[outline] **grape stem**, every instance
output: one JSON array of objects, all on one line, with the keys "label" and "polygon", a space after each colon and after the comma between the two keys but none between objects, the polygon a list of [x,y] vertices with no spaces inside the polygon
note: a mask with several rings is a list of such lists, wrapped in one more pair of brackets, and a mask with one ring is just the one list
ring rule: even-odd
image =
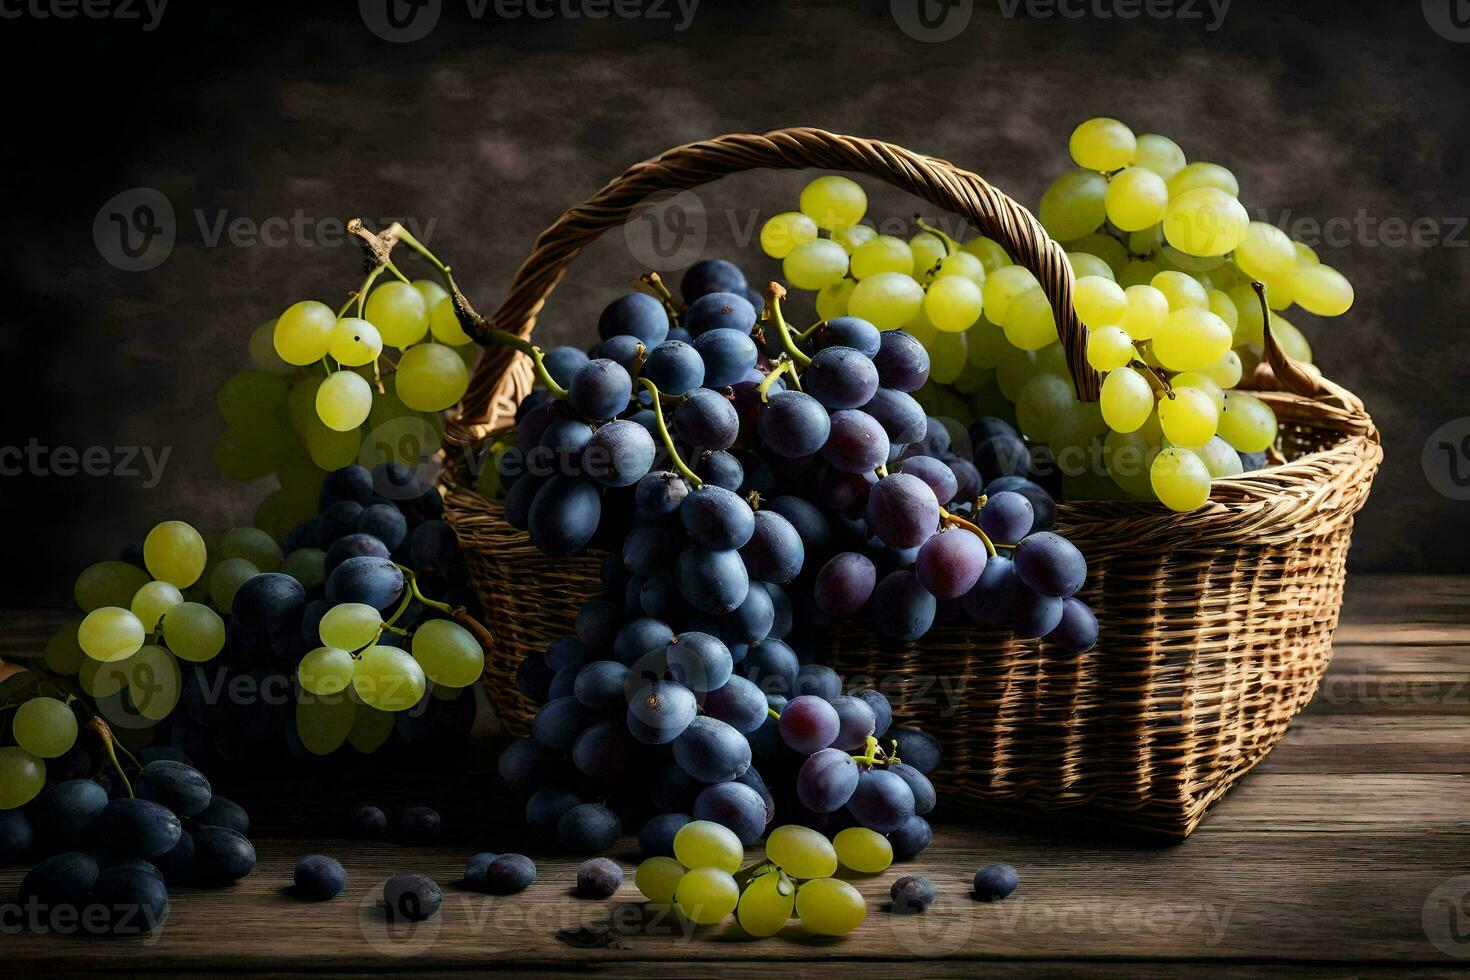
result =
[{"label": "grape stem", "polygon": [[445,603],[430,599],[424,596],[418,586],[415,573],[399,565],[404,572],[411,595],[421,603],[449,615],[453,615],[453,609]]},{"label": "grape stem", "polygon": [[796,335],[796,340],[800,342],[805,342],[820,328],[828,324],[828,320],[822,319],[814,323],[805,330]]},{"label": "grape stem", "polygon": [[811,362],[811,358],[799,349],[785,320],[780,308],[780,300],[788,294],[786,290],[779,282],[769,282],[766,292],[767,306],[770,310],[780,336],[783,348],[795,364],[804,367]]},{"label": "grape stem", "polygon": [[671,462],[682,477],[696,489],[703,487],[703,482],[686,464],[677,451],[667,427],[662,410],[662,394],[656,385],[649,379],[640,377],[637,382],[650,392],[657,430],[661,440],[670,456]]},{"label": "grape stem", "polygon": [[768,713],[770,717],[775,719],[779,721],[781,715],[774,708],[768,707]]},{"label": "grape stem", "polygon": [[[122,782],[130,798],[135,796],[133,789],[119,760],[116,753],[117,744],[110,728],[100,717],[93,715],[86,727],[97,734],[107,756]],[[137,760],[132,758],[124,746],[123,750],[137,766]]]},{"label": "grape stem", "polygon": [[987,534],[979,526],[940,507],[941,519],[944,523],[967,530],[979,536],[986,549],[989,557],[995,557],[997,553],[996,546]]},{"label": "grape stem", "polygon": [[960,243],[943,231],[924,222],[920,215],[915,215],[914,222],[916,226],[940,239],[946,246],[947,254],[953,254],[961,248]]},{"label": "grape stem", "polygon": [[897,760],[895,756],[889,756],[883,753],[877,739],[870,734],[866,739],[863,754],[852,757],[857,764],[869,766],[888,765]]},{"label": "grape stem", "polygon": [[767,374],[758,387],[757,391],[762,404],[767,403],[769,389],[777,379],[788,373],[795,377],[795,365],[784,353],[778,360],[773,369]]},{"label": "grape stem", "polygon": [[634,281],[634,286],[642,285],[648,288],[651,293],[662,302],[669,316],[671,323],[676,326],[680,325],[680,312],[677,304],[671,292],[656,271],[649,271]]},{"label": "grape stem", "polygon": [[1130,366],[1140,370],[1144,373],[1147,380],[1162,393],[1171,399],[1175,397],[1172,387],[1166,377],[1152,366],[1147,363],[1136,340],[1132,345],[1138,356]]}]

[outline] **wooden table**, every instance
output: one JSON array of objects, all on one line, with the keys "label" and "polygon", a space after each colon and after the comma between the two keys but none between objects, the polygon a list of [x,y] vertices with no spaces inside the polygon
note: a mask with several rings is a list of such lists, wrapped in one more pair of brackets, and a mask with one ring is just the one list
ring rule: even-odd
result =
[{"label": "wooden table", "polygon": [[[168,921],[153,935],[124,941],[8,934],[0,941],[0,960],[15,977],[44,972],[422,971],[597,972],[631,976],[888,975],[1177,975],[1183,972],[1356,974],[1373,970],[1452,972],[1470,960],[1470,653],[1470,578],[1354,576],[1331,670],[1321,691],[1274,753],[1182,844],[1168,847],[1065,836],[1029,827],[942,825],[920,860],[856,883],[870,902],[869,919],[846,941],[811,938],[794,925],[774,940],[750,941],[734,925],[685,932],[675,921],[642,915],[630,876],[614,901],[586,901],[570,895],[576,861],[541,859],[539,880],[521,896],[489,897],[459,888],[464,857],[472,850],[496,848],[493,838],[419,849],[353,843],[298,831],[256,837],[260,861],[254,874],[230,890],[176,892]],[[390,926],[374,902],[384,878],[400,870],[425,871],[446,887],[441,915],[411,930]],[[329,904],[305,905],[284,894],[296,857],[313,850],[336,854],[350,870],[349,889]],[[894,916],[884,909],[890,882],[900,873],[925,874],[940,888],[937,905],[923,916]],[[1001,904],[978,904],[967,895],[974,869],[996,859],[1020,868],[1019,892]],[[312,793],[296,787],[283,810],[310,812]],[[11,896],[21,873],[0,871],[0,896]],[[627,839],[616,855],[631,871],[637,848]],[[472,778],[453,792],[481,798]],[[36,614],[6,618],[33,624]]]}]

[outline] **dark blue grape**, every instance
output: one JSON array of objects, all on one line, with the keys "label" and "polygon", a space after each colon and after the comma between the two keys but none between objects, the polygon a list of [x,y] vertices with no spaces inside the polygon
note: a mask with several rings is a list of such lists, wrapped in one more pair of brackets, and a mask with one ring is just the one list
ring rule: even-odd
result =
[{"label": "dark blue grape", "polygon": [[[384,612],[395,605],[403,595],[405,585],[402,571],[390,560],[371,557],[357,557],[343,562],[328,578],[326,584],[326,599],[332,606],[350,602],[361,602]],[[250,579],[241,588],[242,592],[255,579]],[[238,604],[239,598],[238,591],[235,598]]]},{"label": "dark blue grape", "polygon": [[888,458],[890,443],[886,433],[876,419],[862,411],[847,409],[832,412],[829,436],[821,451],[823,458],[836,469],[850,474],[866,474],[885,464]]},{"label": "dark blue grape", "polygon": [[745,298],[732,292],[707,292],[691,302],[682,319],[683,324],[694,338],[715,329],[732,329],[747,335],[755,326],[758,310]]},{"label": "dark blue grape", "polygon": [[521,738],[513,742],[502,751],[498,760],[498,774],[513,789],[524,791],[541,785],[558,775],[561,757],[532,738]]},{"label": "dark blue grape", "polygon": [[726,827],[736,834],[744,845],[750,846],[760,839],[766,828],[768,817],[765,801],[756,789],[736,781],[726,781],[707,786],[695,798],[693,813],[695,819],[711,821]]},{"label": "dark blue grape", "polygon": [[856,612],[867,603],[877,583],[877,569],[869,556],[853,552],[842,552],[832,557],[819,572],[813,587],[814,600],[821,610],[832,616],[838,616]]},{"label": "dark blue grape", "polygon": [[579,370],[568,388],[568,402],[575,411],[585,418],[598,421],[613,419],[627,407],[632,397],[632,381],[628,371],[615,362],[605,359],[594,359]]},{"label": "dark blue grape", "polygon": [[796,779],[797,795],[802,805],[815,813],[833,813],[848,804],[858,785],[860,773],[857,762],[845,751],[833,748],[825,748],[811,755],[801,766]]},{"label": "dark blue grape", "polygon": [[681,552],[677,561],[676,574],[681,591],[690,604],[702,612],[717,615],[733,611],[745,601],[749,588],[749,577],[744,563],[737,551],[712,549],[692,544]]},{"label": "dark blue grape", "polygon": [[894,861],[905,861],[914,858],[928,846],[932,838],[932,829],[925,818],[915,815],[910,817],[896,830],[887,835],[894,852]]},{"label": "dark blue grape", "polygon": [[803,389],[816,400],[829,409],[857,409],[872,400],[879,387],[878,373],[871,359],[857,350],[838,346],[820,350],[812,358],[802,376]]},{"label": "dark blue grape", "polygon": [[891,910],[894,914],[914,914],[924,911],[932,905],[936,896],[935,886],[928,879],[920,876],[906,875],[896,880],[890,888]]},{"label": "dark blue grape", "polygon": [[1097,642],[1099,631],[1097,620],[1091,609],[1084,603],[1074,597],[1069,596],[1064,598],[1061,618],[1057,626],[1046,635],[1046,639],[1067,651],[1073,653],[1082,653],[1091,649]]},{"label": "dark blue grape", "polygon": [[1011,559],[1004,555],[987,557],[986,565],[976,583],[962,598],[962,608],[971,621],[979,625],[993,625],[1007,621],[1013,604],[1018,585]]},{"label": "dark blue grape", "polygon": [[811,349],[818,350],[834,347],[848,347],[858,351],[868,358],[875,356],[881,348],[881,333],[868,321],[852,316],[844,316],[829,320],[819,326],[812,336]]},{"label": "dark blue grape", "polygon": [[1004,491],[1012,491],[1020,493],[1032,502],[1034,514],[1033,531],[1044,531],[1054,526],[1056,517],[1056,501],[1044,488],[1028,479],[1016,476],[1004,476],[990,482],[985,488],[986,496],[993,496]]},{"label": "dark blue grape", "polygon": [[733,454],[725,451],[703,452],[694,466],[695,474],[706,484],[712,484],[737,493],[744,482],[745,476],[743,466]]},{"label": "dark blue grape", "polygon": [[645,857],[663,856],[674,857],[673,840],[681,828],[692,820],[691,816],[681,813],[663,813],[649,819],[638,832],[638,839],[640,850]]},{"label": "dark blue grape", "polygon": [[1018,873],[1012,865],[995,863],[985,866],[976,872],[973,883],[975,896],[981,900],[990,901],[1004,899],[1014,892],[1019,882]]},{"label": "dark blue grape", "polygon": [[525,809],[525,821],[532,829],[545,834],[553,833],[562,815],[583,802],[581,797],[566,787],[555,785],[548,785],[539,789],[528,798]]},{"label": "dark blue grape", "polygon": [[728,328],[718,328],[699,335],[694,340],[694,346],[704,361],[705,369],[704,383],[706,387],[717,388],[732,385],[744,379],[755,366],[759,355],[755,344],[748,334]]},{"label": "dark blue grape", "polygon": [[622,868],[615,862],[606,858],[593,858],[584,862],[579,866],[577,874],[577,892],[584,897],[602,899],[611,897],[621,887],[624,876]]},{"label": "dark blue grape", "polygon": [[1026,536],[1019,543],[1012,558],[1017,576],[1022,583],[1039,593],[1051,596],[1071,596],[1082,586],[1086,578],[1087,567],[1085,559],[1075,545],[1055,533],[1043,531]]},{"label": "dark blue grape", "polygon": [[507,895],[523,891],[536,880],[537,872],[535,864],[530,858],[519,854],[503,854],[491,861],[485,870],[483,889],[492,894]]},{"label": "dark blue grape", "polygon": [[1254,452],[1250,453],[1239,453],[1243,468],[1243,472],[1248,473],[1264,469],[1267,465],[1267,458],[1265,452]]},{"label": "dark blue grape", "polygon": [[134,866],[119,866],[103,870],[98,876],[87,901],[88,910],[99,908],[103,910],[108,933],[114,935],[137,935],[149,932],[163,922],[169,911],[168,895],[162,876],[154,869],[150,870]]},{"label": "dark blue grape", "polygon": [[197,861],[193,834],[186,830],[181,833],[179,842],[167,852],[154,858],[153,862],[157,869],[163,876],[166,883],[171,886],[192,884],[197,876]]},{"label": "dark blue grape", "polygon": [[[663,395],[680,396],[700,387],[704,380],[704,361],[691,344],[675,340],[668,340],[649,351],[641,372],[642,376],[655,384]],[[640,399],[644,397],[645,392],[640,394]]]},{"label": "dark blue grape", "polygon": [[672,570],[668,568],[662,568],[642,581],[638,599],[638,607],[644,614],[668,621],[682,620],[693,611],[683,596]]},{"label": "dark blue grape", "polygon": [[831,534],[830,524],[819,508],[801,497],[783,494],[763,503],[763,510],[779,513],[789,521],[802,541],[807,555],[814,557],[826,556],[830,546]]},{"label": "dark blue grape", "polygon": [[604,341],[620,335],[632,336],[650,349],[665,340],[669,327],[668,313],[660,300],[645,293],[630,293],[615,300],[604,309],[599,319],[598,329],[599,335]]},{"label": "dark blue grape", "polygon": [[842,681],[836,671],[825,665],[814,663],[804,663],[799,669],[788,696],[795,697],[806,695],[814,696],[824,701],[831,701],[841,695]]},{"label": "dark blue grape", "polygon": [[348,875],[340,862],[326,855],[312,854],[304,856],[297,861],[293,871],[293,879],[296,895],[309,901],[324,901],[333,898],[345,889]]},{"label": "dark blue grape", "polygon": [[633,485],[647,476],[656,456],[656,449],[652,436],[637,422],[626,420],[616,420],[597,428],[582,451],[582,469],[599,483],[609,487],[625,487]]},{"label": "dark blue grape", "polygon": [[354,500],[339,500],[325,507],[320,517],[318,533],[322,545],[328,545],[345,534],[353,532],[356,528],[356,524],[365,508],[362,504]]},{"label": "dark blue grape", "polygon": [[398,508],[390,504],[377,503],[366,507],[356,522],[357,533],[367,534],[379,540],[390,551],[397,548],[405,539],[408,533],[407,520]]},{"label": "dark blue grape", "polygon": [[861,406],[862,410],[876,419],[888,435],[891,445],[898,445],[920,441],[927,431],[927,420],[923,409],[911,395],[896,389],[879,387],[870,399]]},{"label": "dark blue grape", "polygon": [[[639,357],[654,345],[645,345],[635,336],[625,334],[608,337],[590,349],[590,359],[603,359],[610,360],[622,367],[632,376],[639,371]],[[561,385],[565,388],[569,382]],[[660,307],[660,314],[665,315]]]},{"label": "dark blue grape", "polygon": [[[72,779],[47,786],[29,806],[29,817],[20,810],[0,811],[0,868],[16,862],[19,854],[28,848],[32,837],[32,826],[39,828],[43,836],[55,841],[70,841],[92,825],[108,804],[108,792],[92,779]],[[11,823],[7,829],[7,818]]]},{"label": "dark blue grape", "polygon": [[555,639],[548,645],[545,655],[547,665],[554,671],[559,671],[570,665],[580,665],[592,660],[591,651],[575,637],[566,636]]},{"label": "dark blue grape", "polygon": [[643,744],[666,744],[678,738],[697,715],[696,699],[689,689],[673,681],[654,680],[644,684],[629,700],[627,715],[628,729]]},{"label": "dark blue grape", "polygon": [[794,651],[784,642],[771,637],[759,643],[751,645],[741,666],[746,677],[767,695],[779,694],[784,696],[791,689],[800,668],[800,663]]},{"label": "dark blue grape", "polygon": [[874,769],[861,774],[856,788],[847,805],[849,812],[864,826],[881,833],[889,833],[898,829],[915,813],[915,800],[907,782],[897,775],[882,769]]},{"label": "dark blue grape", "polygon": [[620,662],[603,660],[590,663],[578,668],[573,687],[574,695],[584,706],[596,710],[602,710],[617,705],[621,702],[629,668]]},{"label": "dark blue grape", "polygon": [[525,531],[528,526],[530,509],[538,491],[547,482],[548,476],[529,474],[515,483],[507,492],[505,503],[506,520],[515,529]]},{"label": "dark blue grape", "polygon": [[464,876],[466,886],[475,890],[484,891],[488,867],[501,855],[490,852],[480,852],[470,856],[466,861]]},{"label": "dark blue grape", "polygon": [[747,502],[734,493],[721,487],[707,484],[689,492],[679,509],[681,523],[693,541],[702,547],[723,551],[738,549],[750,542],[756,527],[757,517]]},{"label": "dark blue grape", "polygon": [[916,548],[924,544],[937,531],[940,506],[928,484],[918,477],[904,473],[894,473],[879,479],[869,493],[866,509],[867,520],[874,533],[888,546],[898,549]]},{"label": "dark blue grape", "polygon": [[319,495],[319,508],[325,510],[335,503],[341,501],[351,501],[364,505],[374,493],[374,486],[372,473],[362,466],[353,464],[330,472],[323,479]]},{"label": "dark blue grape", "polygon": [[839,728],[837,736],[832,743],[834,747],[848,751],[860,751],[865,747],[867,738],[874,734],[876,722],[873,710],[867,703],[858,697],[844,695],[833,698],[831,703],[839,718]]},{"label": "dark blue grape", "polygon": [[916,391],[929,379],[930,359],[927,351],[921,343],[911,335],[899,330],[882,332],[879,351],[872,358],[882,385],[906,392]]},{"label": "dark blue grape", "polygon": [[438,912],[442,903],[442,891],[435,881],[421,873],[401,873],[393,876],[384,884],[383,895],[388,917],[391,921],[408,921],[413,922],[426,920]]},{"label": "dark blue grape", "polygon": [[619,631],[614,643],[614,653],[620,662],[630,667],[647,654],[664,651],[675,634],[667,624],[651,617],[638,617],[627,622]]},{"label": "dark blue grape", "polygon": [[291,628],[293,619],[299,616],[306,603],[305,589],[294,577],[280,573],[263,573],[247,579],[236,591],[232,607],[232,618],[248,628],[261,631],[279,633]]},{"label": "dark blue grape", "polygon": [[957,480],[957,492],[951,500],[966,504],[971,503],[980,496],[983,481],[977,469],[967,460],[952,455],[944,457],[943,462],[950,468]]},{"label": "dark blue grape", "polygon": [[222,885],[244,878],[254,869],[256,862],[256,852],[250,841],[235,831],[220,827],[202,827],[193,832],[195,848],[195,876],[204,885]]},{"label": "dark blue grape", "polygon": [[549,688],[555,674],[546,663],[544,657],[538,654],[531,654],[523,660],[517,669],[515,683],[518,691],[536,703],[542,703],[549,698]]},{"label": "dark blue grape", "polygon": [[890,572],[880,581],[874,591],[872,605],[875,626],[883,635],[901,642],[911,642],[925,635],[933,625],[937,607],[935,597],[925,589],[914,572],[905,569]]},{"label": "dark blue grape", "polygon": [[731,677],[733,662],[728,647],[716,637],[703,632],[691,631],[679,634],[669,645],[666,656],[667,668],[671,678],[696,693],[706,693],[724,686]]},{"label": "dark blue grape", "polygon": [[1034,508],[1029,498],[1015,491],[1002,491],[988,498],[974,520],[994,542],[1001,544],[1016,544],[1031,531],[1034,520]]},{"label": "dark blue grape", "polygon": [[643,520],[665,517],[675,513],[690,490],[689,485],[673,471],[658,471],[647,474],[639,481],[635,493],[635,503],[638,519]]},{"label": "dark blue grape", "polygon": [[108,853],[116,856],[149,859],[167,852],[178,842],[182,829],[179,819],[172,811],[157,803],[140,799],[120,798],[109,801],[96,820],[96,838]]},{"label": "dark blue grape", "polygon": [[99,876],[101,870],[96,859],[90,855],[76,852],[63,852],[40,860],[22,879],[18,892],[18,900],[21,905],[28,905],[33,901],[44,909],[79,909],[83,907]]},{"label": "dark blue grape", "polygon": [[807,456],[819,451],[828,439],[831,427],[830,417],[823,405],[810,395],[801,392],[783,391],[770,394],[767,401],[757,409],[756,421],[757,431],[763,444],[778,456],[789,459]]},{"label": "dark blue grape", "polygon": [[567,852],[580,855],[606,850],[613,845],[621,834],[621,823],[617,814],[608,807],[594,803],[585,803],[572,808],[562,815],[557,824],[556,835],[558,845]]},{"label": "dark blue grape", "polygon": [[760,582],[753,582],[747,592],[745,600],[733,611],[718,618],[718,625],[722,636],[729,642],[742,645],[759,642],[771,634],[775,621],[775,609],[770,594]]},{"label": "dark blue grape", "polygon": [[672,745],[674,759],[683,770],[702,782],[715,783],[736,778],[749,767],[752,757],[750,745],[745,736],[729,725],[717,719],[704,715],[693,718]]},{"label": "dark blue grape", "polygon": [[790,598],[785,589],[773,583],[762,582],[771,600],[772,610],[772,623],[768,635],[777,639],[783,639],[789,635],[794,627],[795,611]]},{"label": "dark blue grape", "polygon": [[686,304],[693,304],[701,297],[711,293],[725,292],[743,295],[748,285],[746,277],[738,267],[727,260],[710,258],[702,260],[689,268],[682,277],[680,292]]},{"label": "dark blue grape", "polygon": [[896,472],[916,477],[926,483],[933,492],[937,501],[948,501],[954,499],[958,491],[958,483],[953,470],[940,460],[929,456],[912,456],[901,461],[895,468]]},{"label": "dark blue grape", "polygon": [[163,805],[180,816],[193,817],[203,812],[211,802],[212,790],[209,782],[196,768],[169,760],[158,760],[145,766],[134,787],[137,797]]},{"label": "dark blue grape", "polygon": [[800,573],[805,559],[805,549],[799,532],[786,518],[776,511],[765,509],[753,513],[753,532],[747,542],[737,546],[751,576],[766,582],[781,584],[789,583]]},{"label": "dark blue grape", "polygon": [[592,438],[595,429],[583,419],[559,419],[548,425],[541,435],[536,448],[531,455],[535,466],[538,470],[549,473],[573,474],[577,472],[574,468],[587,444]]},{"label": "dark blue grape", "polygon": [[855,696],[864,701],[872,711],[875,720],[873,736],[882,739],[888,731],[893,721],[893,713],[891,705],[886,696],[874,689],[867,689],[856,692]]},{"label": "dark blue grape", "polygon": [[908,785],[914,797],[914,812],[922,816],[932,811],[937,801],[937,795],[934,786],[927,777],[917,769],[905,762],[890,764],[886,770],[904,780]]},{"label": "dark blue grape", "polygon": [[570,384],[572,379],[580,369],[588,363],[589,356],[579,348],[568,346],[558,346],[546,351],[543,356],[543,363],[548,373],[563,389]]},{"label": "dark blue grape", "polygon": [[705,699],[704,710],[708,716],[721,720],[742,734],[749,734],[759,728],[769,718],[768,703],[764,694],[756,684],[741,676],[730,676],[724,685],[709,692]]},{"label": "dark blue grape", "polygon": [[709,388],[697,388],[687,396],[685,401],[674,411],[671,424],[674,435],[683,443],[702,451],[717,451],[729,448],[739,435],[739,416],[730,399]]},{"label": "dark blue grape", "polygon": [[627,569],[637,575],[650,575],[662,568],[668,567],[676,558],[681,542],[681,538],[671,521],[651,521],[636,526],[630,531],[622,546],[622,560]]},{"label": "dark blue grape", "polygon": [[900,727],[889,731],[887,738],[897,744],[897,750],[900,760],[926,775],[938,768],[942,755],[942,750],[939,743],[932,735],[919,729],[910,727]]},{"label": "dark blue grape", "polygon": [[375,806],[363,805],[355,808],[349,816],[349,834],[353,839],[370,841],[380,839],[385,835],[387,827],[387,817],[383,810]]},{"label": "dark blue grape", "polygon": [[531,505],[527,528],[532,544],[540,551],[550,557],[565,557],[581,551],[591,540],[597,529],[602,513],[601,495],[595,482],[586,478],[555,476],[539,489]]},{"label": "dark blue grape", "polygon": [[1035,639],[1044,636],[1057,627],[1062,618],[1063,602],[1061,597],[1041,594],[1022,584],[1018,584],[1011,604],[1010,626],[1018,639]]},{"label": "dark blue grape", "polygon": [[431,844],[439,837],[442,831],[442,819],[439,813],[432,808],[425,805],[409,805],[400,810],[396,822],[396,839],[402,843],[419,846]]},{"label": "dark blue grape", "polygon": [[623,777],[637,759],[640,750],[622,719],[607,718],[591,726],[579,736],[571,751],[572,764],[582,774],[603,783],[610,783]]},{"label": "dark blue grape", "polygon": [[568,696],[553,700],[542,706],[534,718],[532,728],[533,735],[539,743],[549,748],[565,751],[570,750],[580,734],[596,720],[595,714],[573,697]]},{"label": "dark blue grape", "polygon": [[[32,822],[24,811],[17,809],[0,811],[0,869],[22,863],[26,858],[35,840],[35,832]],[[106,792],[102,791],[102,806],[106,804]],[[34,807],[40,805],[40,797]],[[49,789],[41,795],[45,796]]]}]

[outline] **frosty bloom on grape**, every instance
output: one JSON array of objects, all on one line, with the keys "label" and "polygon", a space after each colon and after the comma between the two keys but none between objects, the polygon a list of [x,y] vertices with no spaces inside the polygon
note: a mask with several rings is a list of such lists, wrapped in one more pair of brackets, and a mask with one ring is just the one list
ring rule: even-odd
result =
[{"label": "frosty bloom on grape", "polygon": [[159,484],[173,447],[165,446],[158,450],[151,446],[92,446],[79,449],[71,446],[44,446],[34,436],[23,446],[0,446],[0,477],[30,476],[67,478],[80,475],[97,477],[110,476],[129,478],[144,477],[142,486],[146,489],[153,489]]}]

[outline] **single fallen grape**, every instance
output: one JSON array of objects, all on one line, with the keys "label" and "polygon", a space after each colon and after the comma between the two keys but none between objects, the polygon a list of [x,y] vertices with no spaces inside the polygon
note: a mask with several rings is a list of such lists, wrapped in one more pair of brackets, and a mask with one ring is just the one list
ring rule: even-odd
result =
[{"label": "single fallen grape", "polygon": [[890,889],[891,904],[890,911],[895,914],[914,914],[926,910],[933,904],[936,892],[932,882],[921,876],[905,875],[894,882]]},{"label": "single fallen grape", "polygon": [[974,892],[977,898],[989,901],[1003,899],[1013,893],[1018,885],[1019,880],[1017,870],[1008,864],[994,863],[981,868],[976,872],[974,880]]}]

